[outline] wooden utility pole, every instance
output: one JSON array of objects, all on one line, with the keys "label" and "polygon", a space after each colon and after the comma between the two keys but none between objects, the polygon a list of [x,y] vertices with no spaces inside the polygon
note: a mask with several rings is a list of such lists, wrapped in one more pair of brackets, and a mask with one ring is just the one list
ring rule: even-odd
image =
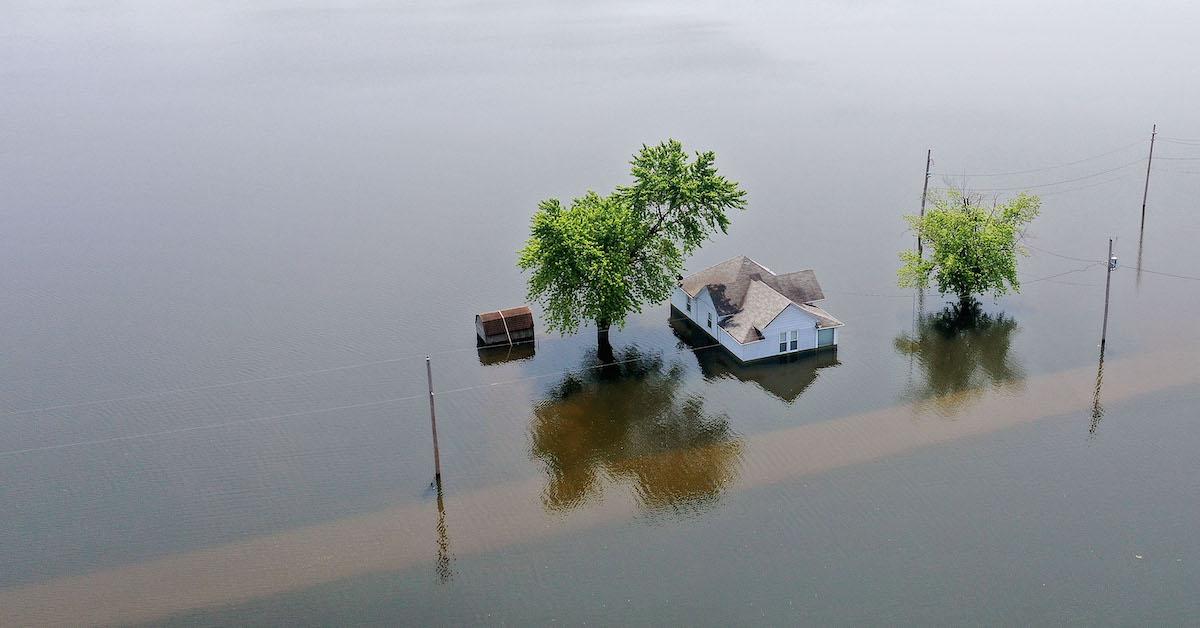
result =
[{"label": "wooden utility pole", "polygon": [[[930,174],[931,158],[931,149],[927,149],[927,157],[920,212],[920,216],[923,220],[927,197],[928,183]],[[923,258],[923,247],[920,229],[918,229],[917,236],[917,246],[919,258]]]},{"label": "wooden utility pole", "polygon": [[1108,255],[1105,261],[1107,266],[1106,273],[1106,284],[1104,310],[1102,329],[1101,349],[1102,353],[1106,342],[1107,321],[1108,317],[1111,274],[1113,269],[1112,256],[1112,251],[1113,241],[1110,237],[1108,247]]},{"label": "wooden utility pole", "polygon": [[1152,160],[1156,134],[1156,123],[1152,127],[1152,132],[1146,174],[1143,197],[1141,220],[1141,228],[1144,228],[1145,216],[1148,192],[1149,179],[1151,170]]},{"label": "wooden utility pole", "polygon": [[438,484],[440,489],[441,476],[440,465],[440,456],[438,444],[434,396],[431,367],[431,359],[427,356],[426,360],[430,415],[432,432],[435,467],[435,480]]}]

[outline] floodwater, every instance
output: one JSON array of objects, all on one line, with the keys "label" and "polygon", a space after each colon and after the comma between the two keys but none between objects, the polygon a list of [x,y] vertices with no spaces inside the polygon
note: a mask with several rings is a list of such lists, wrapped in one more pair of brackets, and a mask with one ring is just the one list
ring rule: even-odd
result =
[{"label": "floodwater", "polygon": [[[1200,611],[1199,412],[1200,128],[1195,5],[1011,2],[989,7],[896,2],[765,4],[735,9],[707,3],[336,3],[14,3],[0,9],[0,551],[0,624],[692,623],[697,624],[1191,623]],[[836,352],[740,366],[664,305],[650,306],[612,336],[619,364],[596,369],[593,329],[563,339],[540,329],[537,345],[477,351],[473,314],[524,302],[524,282],[514,263],[538,200],[608,190],[627,179],[627,159],[640,145],[669,137],[718,153],[718,167],[749,190],[749,208],[688,262],[690,271],[745,253],[779,272],[814,268],[829,298],[821,305],[846,322]],[[937,295],[896,289],[897,252],[913,244],[900,216],[918,209],[926,148],[933,148],[933,188],[960,184],[1002,199],[1023,187],[1043,196],[1042,214],[1027,232],[1022,291],[957,314]],[[444,481],[434,488],[424,355],[431,355]],[[1108,237],[1118,253],[1103,362],[1099,348]],[[1139,230],[1150,125],[1159,125],[1144,231]]]}]

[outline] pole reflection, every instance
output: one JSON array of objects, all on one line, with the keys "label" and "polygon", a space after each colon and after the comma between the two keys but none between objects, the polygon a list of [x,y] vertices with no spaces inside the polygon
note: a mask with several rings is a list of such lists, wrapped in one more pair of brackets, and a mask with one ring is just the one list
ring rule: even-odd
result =
[{"label": "pole reflection", "polygon": [[452,566],[454,559],[450,549],[450,543],[446,523],[443,486],[440,478],[436,480],[436,500],[438,515],[436,528],[437,540],[437,555],[435,563],[435,571],[440,583],[449,583],[453,578],[454,574]]},{"label": "pole reflection", "polygon": [[1093,403],[1090,423],[1089,428],[1089,438],[1094,438],[1096,434],[1100,422],[1105,412],[1100,400],[1104,366],[1104,355],[1105,349],[1102,344],[1100,351],[1096,378],[1094,389]]}]

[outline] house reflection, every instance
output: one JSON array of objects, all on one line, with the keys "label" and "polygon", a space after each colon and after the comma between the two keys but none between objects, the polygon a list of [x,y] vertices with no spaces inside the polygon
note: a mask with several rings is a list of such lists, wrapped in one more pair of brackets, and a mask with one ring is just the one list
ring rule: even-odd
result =
[{"label": "house reflection", "polygon": [[[607,483],[628,485],[641,506],[652,513],[691,514],[717,502],[724,489],[737,478],[743,441],[730,428],[728,416],[707,411],[703,397],[684,390],[685,369],[680,363],[666,364],[661,355],[643,353],[634,347],[616,355],[616,363],[599,368],[584,368],[558,382],[535,408],[531,427],[532,457],[543,463],[549,480],[542,496],[547,509],[567,511],[601,495]],[[594,364],[594,356],[584,364]]]},{"label": "house reflection", "polygon": [[920,314],[917,318],[914,331],[897,336],[893,343],[897,351],[916,360],[924,374],[922,381],[909,381],[907,393],[911,399],[930,401],[944,410],[955,410],[967,401],[976,398],[991,386],[1017,385],[1024,377],[1024,370],[1011,352],[1011,339],[1018,326],[1015,320],[1002,313],[994,314],[983,311],[979,303],[973,301],[967,305],[953,304],[934,314]]},{"label": "house reflection", "polygon": [[835,348],[804,354],[793,354],[744,364],[719,346],[714,347],[712,339],[688,320],[672,319],[670,323],[673,332],[682,345],[692,349],[705,380],[734,379],[744,382],[752,382],[765,391],[787,403],[793,403],[816,380],[821,369],[840,365]]}]

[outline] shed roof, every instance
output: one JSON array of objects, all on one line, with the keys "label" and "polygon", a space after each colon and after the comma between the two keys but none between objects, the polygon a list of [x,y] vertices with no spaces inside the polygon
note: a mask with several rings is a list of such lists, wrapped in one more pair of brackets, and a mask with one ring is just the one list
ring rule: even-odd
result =
[{"label": "shed roof", "polygon": [[533,319],[531,310],[527,305],[507,309],[481,313],[476,316],[482,326],[485,334],[490,335],[502,334],[531,329],[533,328]]}]

